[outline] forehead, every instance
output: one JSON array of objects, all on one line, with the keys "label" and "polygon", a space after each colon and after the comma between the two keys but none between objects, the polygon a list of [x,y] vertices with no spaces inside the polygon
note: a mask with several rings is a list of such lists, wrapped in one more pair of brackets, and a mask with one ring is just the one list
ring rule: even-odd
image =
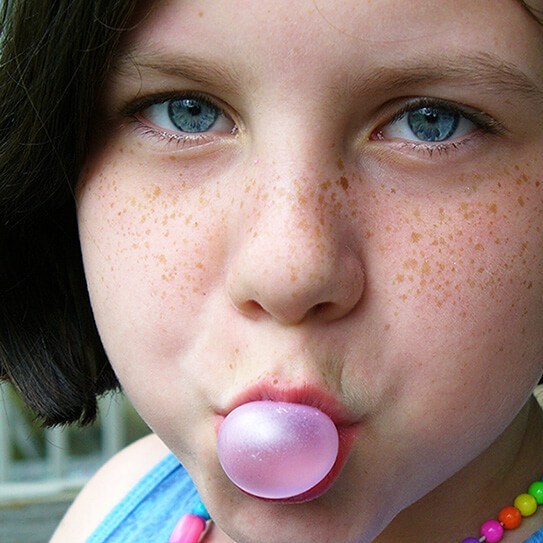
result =
[{"label": "forehead", "polygon": [[246,81],[251,77],[266,82],[266,76],[273,80],[279,72],[287,87],[290,83],[288,74],[298,73],[317,82],[328,75],[333,77],[336,66],[349,67],[353,73],[377,66],[406,63],[413,56],[417,62],[430,55],[434,58],[491,53],[505,63],[517,66],[525,73],[540,74],[543,61],[543,33],[533,14],[539,11],[542,0],[532,0],[526,4],[518,0],[357,0],[296,0],[258,0],[160,0],[141,16],[133,31],[126,36],[119,58],[133,59],[147,56],[193,56],[198,63],[202,59],[231,67],[228,73],[240,72]]},{"label": "forehead", "polygon": [[[207,42],[222,44],[234,36],[238,46],[247,37],[255,37],[255,31],[260,41],[276,40],[274,45],[277,49],[286,42],[313,38],[316,31],[324,38],[342,37],[360,43],[373,43],[376,47],[392,43],[408,46],[410,41],[442,35],[444,40],[453,34],[459,38],[468,37],[473,40],[488,32],[494,33],[496,38],[501,36],[504,40],[514,36],[527,22],[525,18],[531,12],[532,20],[543,12],[543,0],[439,0],[328,0],[260,0],[256,3],[249,0],[157,0],[150,10],[142,3],[142,17],[130,38],[142,44],[154,44],[158,40],[165,45],[172,45],[183,39],[199,40],[203,45]],[[476,33],[472,33],[473,21],[486,23]],[[202,34],[201,30],[213,29],[213,34]]]}]

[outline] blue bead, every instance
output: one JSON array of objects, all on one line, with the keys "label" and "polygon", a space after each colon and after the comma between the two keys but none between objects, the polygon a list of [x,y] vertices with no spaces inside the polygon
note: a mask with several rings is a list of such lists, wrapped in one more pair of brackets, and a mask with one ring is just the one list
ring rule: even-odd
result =
[{"label": "blue bead", "polygon": [[480,540],[476,538],[470,537],[463,540],[462,543],[480,543]]},{"label": "blue bead", "polygon": [[210,516],[205,506],[201,500],[200,499],[198,503],[197,504],[193,509],[192,513],[196,515],[200,516],[206,520],[210,520]]}]

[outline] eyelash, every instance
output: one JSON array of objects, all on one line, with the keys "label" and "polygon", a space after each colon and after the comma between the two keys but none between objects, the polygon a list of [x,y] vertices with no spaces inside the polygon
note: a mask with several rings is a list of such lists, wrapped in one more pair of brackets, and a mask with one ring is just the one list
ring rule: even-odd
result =
[{"label": "eyelash", "polygon": [[481,135],[498,135],[505,132],[503,125],[488,114],[450,101],[436,98],[423,97],[410,100],[406,103],[386,122],[371,133],[370,140],[379,141],[386,141],[382,134],[385,128],[401,120],[409,114],[423,108],[432,108],[453,113],[473,123],[475,128],[471,133],[458,140],[432,142],[418,141],[398,141],[394,142],[399,149],[422,153],[432,158],[434,154],[445,155],[458,150],[463,146],[472,142],[477,134]]},{"label": "eyelash", "polygon": [[[446,100],[434,98],[422,97],[410,100],[402,105],[398,111],[386,122],[382,124],[371,133],[370,140],[377,141],[391,141],[383,137],[382,132],[388,127],[400,121],[410,113],[423,108],[433,108],[453,113],[473,123],[476,128],[473,132],[458,140],[430,142],[420,141],[392,141],[399,150],[405,150],[423,154],[432,159],[434,154],[445,155],[457,151],[465,145],[471,143],[477,133],[484,135],[500,134],[504,132],[503,126],[497,121],[486,113]],[[172,100],[187,99],[195,99],[211,105],[219,111],[221,115],[231,119],[224,111],[224,107],[207,94],[193,91],[180,92],[176,91],[155,94],[133,101],[120,110],[124,118],[128,118],[138,132],[145,137],[153,139],[168,146],[173,145],[178,149],[197,147],[215,141],[226,134],[232,136],[238,134],[238,128],[235,123],[231,132],[220,134],[216,132],[186,133],[176,133],[148,125],[142,121],[141,113],[152,106],[162,104]]]},{"label": "eyelash", "polygon": [[[225,112],[223,106],[207,94],[194,91],[172,91],[147,96],[131,102],[120,109],[121,116],[129,121],[137,132],[143,136],[168,146],[173,145],[178,149],[198,147],[214,141],[219,137],[223,137],[226,133],[221,134],[214,132],[176,133],[147,124],[142,120],[141,113],[152,106],[163,104],[170,101],[182,99],[194,99],[211,105],[219,111],[222,116],[230,118]],[[236,135],[238,131],[236,123],[228,135]]]}]

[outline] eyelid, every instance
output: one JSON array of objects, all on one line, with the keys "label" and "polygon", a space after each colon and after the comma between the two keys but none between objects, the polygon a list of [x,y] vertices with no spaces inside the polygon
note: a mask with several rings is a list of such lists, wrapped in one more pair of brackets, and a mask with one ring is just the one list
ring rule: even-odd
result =
[{"label": "eyelid", "polygon": [[[127,101],[118,108],[118,115],[128,121],[128,125],[132,125],[135,131],[142,136],[157,144],[165,145],[169,147],[173,145],[177,149],[193,149],[200,148],[219,141],[224,141],[225,136],[233,136],[238,134],[238,124],[229,112],[229,108],[223,102],[208,94],[199,91],[175,89],[175,90],[152,93]],[[146,110],[154,106],[159,106],[170,101],[189,99],[201,100],[211,105],[219,111],[219,116],[231,123],[233,127],[228,131],[186,132],[168,129],[158,125],[143,115]]]},{"label": "eyelid", "polygon": [[119,112],[124,116],[131,117],[140,112],[153,105],[164,103],[173,100],[184,98],[188,98],[199,99],[208,102],[222,111],[225,115],[230,116],[226,111],[226,106],[219,100],[208,94],[197,91],[187,90],[185,91],[175,90],[165,91],[145,95],[128,101],[119,107]]},{"label": "eyelid", "polygon": [[[170,91],[164,91],[156,93],[150,93],[138,98],[128,101],[119,107],[118,111],[121,117],[135,120],[144,125],[148,123],[147,127],[152,130],[163,133],[167,131],[161,127],[154,125],[150,120],[141,115],[145,110],[153,106],[164,104],[170,101],[185,99],[191,99],[200,100],[208,103],[217,109],[222,117],[232,122],[233,126],[229,134],[237,134],[239,131],[239,123],[231,113],[231,109],[220,100],[209,94],[193,90],[181,90],[178,89]],[[181,133],[171,132],[172,135],[192,137],[197,133]]]},{"label": "eyelid", "polygon": [[[426,107],[434,108],[438,108],[455,112],[472,122],[478,127],[492,134],[498,134],[506,132],[503,125],[491,116],[480,110],[459,103],[454,101],[438,98],[426,97],[407,98],[407,100],[394,115],[385,122],[380,124],[378,128],[374,130],[372,134],[378,134],[387,126],[402,119],[407,114],[418,109]],[[398,99],[393,102],[397,103]]]}]

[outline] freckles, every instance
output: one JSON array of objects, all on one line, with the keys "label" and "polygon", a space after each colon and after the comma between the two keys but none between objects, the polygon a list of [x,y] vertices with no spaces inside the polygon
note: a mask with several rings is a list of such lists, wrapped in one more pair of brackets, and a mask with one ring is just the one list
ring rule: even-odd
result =
[{"label": "freckles", "polygon": [[[171,283],[178,280],[178,269],[176,265],[169,264],[167,259],[164,254],[156,254],[152,257],[154,260],[154,266],[161,268],[161,278],[162,282],[167,283]],[[166,298],[166,291],[162,291],[160,295],[161,300]]]},{"label": "freckles", "polygon": [[339,180],[336,181],[336,184],[342,188],[345,192],[347,192],[349,188],[349,184],[348,180],[345,176],[341,176]]},{"label": "freckles", "polygon": [[[107,250],[102,251],[110,262],[123,262],[123,266],[116,266],[120,287],[125,280],[122,276],[133,276],[142,286],[142,293],[147,290],[149,297],[164,300],[188,300],[191,294],[206,295],[205,278],[207,271],[203,263],[206,243],[202,243],[202,236],[207,235],[210,241],[215,235],[213,226],[204,219],[205,235],[200,219],[214,198],[218,201],[222,198],[219,190],[211,194],[204,187],[188,194],[178,187],[162,186],[147,182],[144,178],[139,188],[137,183],[124,183],[123,190],[119,190],[118,171],[110,173],[102,172],[94,189],[94,197],[104,211],[101,215],[101,228],[109,238]],[[216,213],[217,217],[224,222],[224,213]],[[103,245],[104,237],[100,235],[99,245]],[[173,304],[170,311],[176,308]]]},{"label": "freckles", "polygon": [[[495,188],[490,191],[479,178],[480,186],[472,192],[474,197],[440,209],[431,216],[425,215],[418,206],[409,212],[398,209],[401,224],[386,229],[410,257],[398,263],[400,268],[390,274],[391,296],[402,302],[420,300],[430,301],[439,309],[446,303],[455,306],[473,305],[473,300],[488,300],[519,310],[519,303],[525,306],[528,291],[534,288],[535,281],[542,290],[543,242],[540,235],[542,211],[539,180],[533,181],[527,173],[493,181]],[[389,255],[392,243],[388,242],[380,247]],[[495,198],[482,199],[489,194]],[[537,205],[529,207],[537,199]]]},{"label": "freckles", "polygon": [[[299,243],[303,243],[303,249],[309,258],[321,259],[323,268],[329,266],[328,259],[337,258],[336,251],[344,231],[344,219],[351,220],[348,197],[352,181],[343,174],[336,178],[320,180],[313,176],[286,179],[275,175],[274,182],[264,183],[254,178],[247,178],[241,183],[238,194],[232,197],[231,208],[243,210],[235,220],[244,225],[244,231],[240,234],[245,237],[239,243],[249,243],[259,237],[277,236],[277,228],[287,230],[284,250],[279,250],[276,256],[278,261],[284,261],[287,279],[293,284],[298,283],[302,274],[299,262],[293,263],[288,256],[294,251],[299,252]],[[324,281],[324,277],[320,271],[312,272],[310,278],[316,282]],[[295,297],[300,294],[294,288],[291,294]]]}]

